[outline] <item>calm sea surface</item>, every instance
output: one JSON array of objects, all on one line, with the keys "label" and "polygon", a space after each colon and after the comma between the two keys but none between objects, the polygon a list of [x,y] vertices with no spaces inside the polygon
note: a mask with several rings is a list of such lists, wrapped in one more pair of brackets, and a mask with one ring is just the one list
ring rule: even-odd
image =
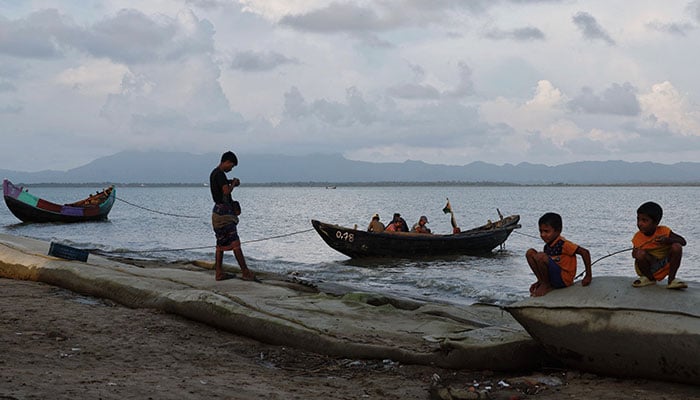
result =
[{"label": "calm sea surface", "polygon": [[[589,249],[594,260],[631,246],[631,238],[636,230],[636,208],[645,201],[657,201],[664,209],[663,223],[688,240],[679,277],[700,282],[700,214],[697,207],[700,187],[341,187],[336,189],[296,187],[241,187],[235,189],[234,196],[243,207],[239,230],[244,252],[252,269],[287,274],[295,273],[314,281],[330,281],[417,298],[425,297],[466,304],[477,301],[501,304],[509,303],[527,296],[529,286],[534,280],[523,255],[530,246],[541,250],[543,244],[538,236],[537,220],[546,211],[560,212],[564,220],[563,236]],[[190,218],[160,215],[117,200],[108,221],[77,224],[21,224],[5,206],[0,207],[0,232],[106,251],[133,251],[128,256],[168,260],[213,260],[213,248],[157,252],[148,251],[213,246],[214,239],[210,224],[211,201],[208,188],[144,188],[118,187],[116,196],[131,203],[169,213],[194,216]],[[504,250],[498,250],[488,257],[459,257],[446,260],[391,260],[369,263],[353,261],[329,248],[313,230],[269,240],[256,240],[310,230],[312,219],[365,229],[375,211],[386,224],[394,212],[400,212],[411,226],[422,215],[427,215],[432,232],[451,231],[449,216],[441,213],[448,196],[462,230],[498,219],[496,207],[505,215],[520,214],[522,227],[509,237]],[[619,275],[635,277],[629,251],[603,259],[592,267],[595,275]],[[59,188],[38,187],[29,189],[32,194],[59,203],[75,201],[100,188]],[[229,251],[224,262],[236,265],[233,255]]]}]

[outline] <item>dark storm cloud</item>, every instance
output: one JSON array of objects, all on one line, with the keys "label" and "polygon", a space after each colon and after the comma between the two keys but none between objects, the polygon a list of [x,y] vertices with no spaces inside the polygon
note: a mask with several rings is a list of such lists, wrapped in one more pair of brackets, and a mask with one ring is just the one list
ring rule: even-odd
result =
[{"label": "dark storm cloud", "polygon": [[594,114],[609,114],[631,116],[635,116],[640,114],[641,110],[636,94],[636,90],[631,84],[627,82],[621,85],[615,83],[605,90],[600,96],[594,93],[590,88],[586,87],[582,88],[580,93],[572,100],[568,104],[569,108],[576,111]]},{"label": "dark storm cloud", "polygon": [[601,40],[610,45],[615,45],[615,41],[611,37],[603,28],[592,15],[586,12],[579,12],[571,18],[582,33],[585,38],[591,40]]},{"label": "dark storm cloud", "polygon": [[541,40],[545,40],[545,35],[540,29],[533,27],[524,27],[510,30],[491,29],[484,34],[484,37],[495,40],[503,40],[507,39],[519,41]]},{"label": "dark storm cloud", "polygon": [[171,60],[181,58],[188,54],[213,51],[213,26],[207,21],[197,20],[194,14],[190,16],[197,28],[194,32],[185,31],[177,20],[166,18],[154,19],[136,10],[123,10],[114,16],[104,19],[87,28],[81,27],[55,10],[44,10],[30,14],[27,18],[11,21],[0,17],[0,53],[23,58],[62,58],[68,49],[77,49],[98,57],[107,57],[117,62],[130,63],[140,63],[159,60]]},{"label": "dark storm cloud", "polygon": [[297,59],[287,57],[279,53],[270,51],[266,52],[246,51],[235,53],[231,65],[232,69],[244,71],[268,71],[285,64],[300,64]]}]

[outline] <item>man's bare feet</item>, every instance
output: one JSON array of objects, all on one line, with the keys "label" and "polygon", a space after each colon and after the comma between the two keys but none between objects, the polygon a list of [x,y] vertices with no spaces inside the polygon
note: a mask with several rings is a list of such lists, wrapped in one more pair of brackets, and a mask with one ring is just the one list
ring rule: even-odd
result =
[{"label": "man's bare feet", "polygon": [[216,281],[220,281],[224,280],[233,279],[237,276],[236,275],[231,273],[224,273],[226,272],[220,274],[216,274],[216,278],[215,276]]}]

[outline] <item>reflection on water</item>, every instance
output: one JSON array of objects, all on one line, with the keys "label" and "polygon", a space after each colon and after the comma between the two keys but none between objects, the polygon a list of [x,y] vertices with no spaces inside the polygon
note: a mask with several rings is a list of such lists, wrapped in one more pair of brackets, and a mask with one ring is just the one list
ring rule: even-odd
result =
[{"label": "reflection on water", "polygon": [[[700,282],[700,253],[695,244],[700,236],[696,203],[700,190],[696,187],[359,187],[340,187],[336,189],[291,187],[271,188],[241,186],[233,192],[244,208],[239,229],[244,251],[253,269],[282,273],[297,273],[308,279],[345,283],[367,290],[379,290],[412,297],[424,297],[467,304],[476,301],[496,303],[508,303],[527,296],[529,286],[534,279],[524,259],[524,252],[531,247],[542,249],[542,242],[538,237],[537,220],[544,212],[555,211],[564,217],[564,237],[590,250],[593,260],[631,246],[631,238],[636,230],[636,208],[645,201],[655,200],[665,208],[663,222],[688,240],[679,277]],[[108,221],[77,224],[22,224],[4,207],[0,207],[0,232],[62,242],[89,249],[142,251],[167,250],[161,252],[129,254],[135,256],[169,260],[180,259],[213,259],[213,234],[210,227],[211,201],[208,188],[126,188],[118,188],[117,196],[138,205],[165,212],[199,217],[191,219],[160,215],[117,201]],[[505,249],[496,251],[489,257],[458,257],[412,260],[351,260],[329,248],[311,228],[311,219],[364,229],[376,211],[386,223],[394,212],[400,212],[411,226],[422,215],[427,215],[433,232],[451,232],[449,216],[442,213],[446,196],[450,199],[457,221],[463,230],[498,219],[496,207],[505,214],[520,214],[522,228],[514,232],[505,244]],[[593,267],[594,275],[634,275],[630,254],[622,253],[602,260]],[[91,188],[29,188],[33,194],[60,203],[85,197]],[[227,254],[225,262],[236,265],[232,254]],[[258,240],[285,234],[292,234],[269,240]],[[198,250],[172,250],[206,246]]]}]

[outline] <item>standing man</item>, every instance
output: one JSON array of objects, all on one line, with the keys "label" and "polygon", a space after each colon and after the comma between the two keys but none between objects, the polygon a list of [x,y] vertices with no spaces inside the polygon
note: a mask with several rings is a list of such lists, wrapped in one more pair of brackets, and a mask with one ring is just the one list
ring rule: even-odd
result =
[{"label": "standing man", "polygon": [[236,275],[224,273],[222,266],[224,251],[232,250],[241,270],[243,280],[256,280],[255,276],[248,268],[241,249],[241,245],[237,230],[238,216],[241,212],[239,203],[233,200],[231,194],[234,188],[240,185],[239,178],[228,179],[226,173],[231,171],[239,163],[236,156],[232,151],[227,151],[222,155],[220,163],[210,174],[210,188],[214,204],[212,215],[212,224],[217,240],[215,266],[215,277],[217,281],[234,278]]}]

